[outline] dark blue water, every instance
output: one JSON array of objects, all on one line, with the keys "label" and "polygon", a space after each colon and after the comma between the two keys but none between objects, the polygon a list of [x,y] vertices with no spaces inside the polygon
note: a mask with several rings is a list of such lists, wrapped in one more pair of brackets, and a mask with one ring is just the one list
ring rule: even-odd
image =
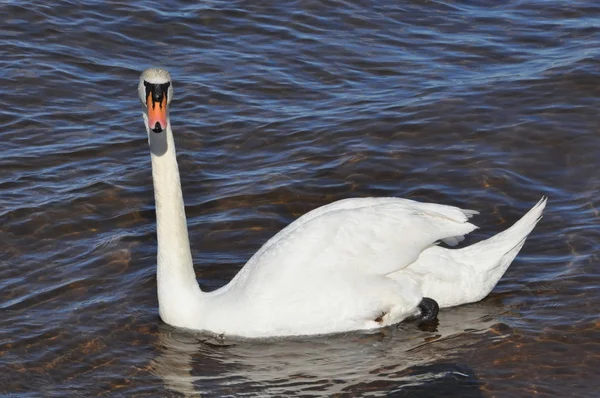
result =
[{"label": "dark blue water", "polygon": [[[127,395],[152,396],[322,395],[357,396],[594,396],[600,385],[596,374],[600,364],[600,229],[599,222],[600,195],[600,6],[590,1],[339,1],[171,1],[159,3],[140,0],[132,2],[62,1],[2,1],[0,5],[0,137],[4,149],[0,158],[0,393],[21,396]],[[155,216],[149,154],[136,87],[142,69],[157,65],[169,68],[175,82],[172,115],[196,271],[203,289],[223,286],[268,238],[301,214],[339,198],[382,195],[399,196],[480,210],[479,228],[465,245],[509,227],[544,194],[550,198],[544,217],[492,294],[481,303],[442,311],[436,331],[407,326],[372,333],[254,343],[217,341],[169,328],[158,320],[155,273]]]}]

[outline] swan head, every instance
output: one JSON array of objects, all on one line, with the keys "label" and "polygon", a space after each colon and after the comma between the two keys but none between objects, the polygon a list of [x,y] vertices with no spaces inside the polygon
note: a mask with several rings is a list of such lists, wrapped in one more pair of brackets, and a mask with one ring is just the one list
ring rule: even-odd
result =
[{"label": "swan head", "polygon": [[166,130],[168,121],[168,107],[173,97],[173,87],[170,74],[167,70],[159,68],[148,68],[141,74],[138,86],[138,95],[144,107],[144,118],[147,129],[157,133],[161,133]]}]

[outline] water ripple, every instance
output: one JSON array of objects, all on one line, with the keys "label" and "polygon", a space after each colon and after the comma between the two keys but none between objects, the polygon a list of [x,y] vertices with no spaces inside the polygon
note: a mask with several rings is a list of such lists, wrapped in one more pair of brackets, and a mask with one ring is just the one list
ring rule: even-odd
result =
[{"label": "water ripple", "polygon": [[[0,170],[0,393],[26,396],[202,394],[206,396],[239,395],[325,395],[437,394],[530,396],[536,393],[590,396],[597,390],[598,313],[595,306],[600,296],[598,200],[600,64],[600,7],[592,2],[527,1],[324,1],[238,2],[58,1],[51,4],[27,0],[2,2],[0,132],[4,148]],[[162,326],[157,315],[155,270],[156,238],[149,155],[135,88],[141,69],[154,64],[168,67],[174,78],[173,122],[196,269],[202,288],[213,289],[225,284],[266,240],[292,220],[314,208],[341,198],[388,195],[452,204],[481,211],[475,223],[481,227],[465,243],[488,237],[512,224],[543,195],[550,197],[546,214],[493,294],[480,304],[442,312],[438,331],[391,329],[372,335],[351,335],[260,343],[215,341]]]}]

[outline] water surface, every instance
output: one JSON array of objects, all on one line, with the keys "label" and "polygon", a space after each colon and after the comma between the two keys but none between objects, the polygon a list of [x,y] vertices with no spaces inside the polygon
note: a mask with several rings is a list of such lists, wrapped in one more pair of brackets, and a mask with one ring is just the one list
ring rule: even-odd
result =
[{"label": "water surface", "polygon": [[[0,3],[0,136],[4,148],[0,161],[0,393],[20,396],[127,395],[151,396],[224,395],[420,396],[447,395],[480,397],[549,395],[594,396],[600,387],[599,241],[600,135],[600,7],[593,2],[527,1],[235,1],[101,2],[89,1],[4,1]],[[172,115],[196,272],[203,290],[223,286],[267,239],[304,212],[341,198],[388,195],[449,204],[481,211],[475,222],[480,228],[463,243],[468,244],[498,232],[512,224],[544,194],[550,198],[544,217],[492,294],[481,303],[441,311],[438,329],[421,330],[409,324],[372,333],[258,342],[220,341],[167,327],[158,319],[155,272],[155,218],[149,153],[136,90],[139,73],[152,64],[168,67],[175,81]]]}]

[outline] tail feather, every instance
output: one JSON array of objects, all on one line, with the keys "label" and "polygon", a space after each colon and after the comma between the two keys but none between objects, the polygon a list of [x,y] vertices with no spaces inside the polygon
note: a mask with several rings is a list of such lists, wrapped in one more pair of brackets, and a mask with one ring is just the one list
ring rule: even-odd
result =
[{"label": "tail feather", "polygon": [[490,293],[520,250],[529,234],[541,218],[546,202],[545,196],[526,214],[510,228],[490,238],[460,249],[450,249],[439,246],[433,246],[423,251],[416,262],[405,269],[390,275],[393,279],[401,279],[409,275],[420,281],[424,297],[429,297],[437,301],[441,308],[464,304],[479,301]]},{"label": "tail feather", "polygon": [[506,230],[485,240],[461,249],[456,250],[456,257],[459,258],[464,262],[470,263],[473,268],[481,272],[483,278],[482,282],[485,287],[482,291],[482,298],[486,296],[494,287],[505,272],[524,244],[527,237],[542,217],[542,213],[546,205],[547,199],[545,196],[526,214],[512,226]]},{"label": "tail feather", "polygon": [[[464,257],[481,257],[482,259],[497,260],[498,257],[492,255],[492,253],[503,255],[506,261],[511,262],[523,245],[527,237],[542,217],[542,213],[546,205],[547,197],[543,197],[534,207],[512,226],[506,230],[485,240],[464,248],[458,249]],[[505,261],[501,261],[495,268],[502,265]]]}]

